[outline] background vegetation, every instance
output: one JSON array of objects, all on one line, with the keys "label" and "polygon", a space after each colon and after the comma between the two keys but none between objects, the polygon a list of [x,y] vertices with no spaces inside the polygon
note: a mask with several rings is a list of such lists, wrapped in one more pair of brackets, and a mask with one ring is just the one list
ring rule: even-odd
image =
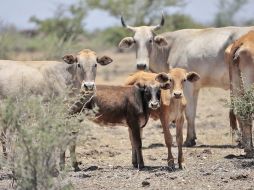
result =
[{"label": "background vegetation", "polygon": [[[109,27],[105,29],[89,32],[84,24],[84,20],[89,12],[89,10],[98,9],[108,12],[112,16],[118,19],[120,25],[120,15],[122,14],[126,20],[127,24],[135,26],[142,25],[152,25],[159,23],[161,15],[161,10],[164,10],[166,20],[165,25],[160,32],[170,31],[188,28],[201,28],[205,26],[192,19],[189,15],[185,15],[180,13],[169,13],[172,8],[180,8],[186,6],[187,0],[160,0],[142,1],[128,0],[124,1],[112,0],[82,0],[72,5],[68,6],[59,5],[56,9],[53,18],[39,19],[33,16],[29,20],[36,25],[36,29],[19,31],[13,26],[0,23],[0,59],[4,59],[19,58],[19,55],[28,53],[33,56],[28,58],[37,60],[42,59],[60,59],[65,52],[76,52],[85,47],[97,50],[102,50],[110,48],[117,48],[118,43],[123,37],[131,34],[123,28],[118,26]],[[235,22],[235,16],[249,0],[220,0],[218,6],[218,11],[214,18],[213,25],[217,27],[240,24]],[[241,22],[242,25],[247,25],[253,23],[252,19]]]}]

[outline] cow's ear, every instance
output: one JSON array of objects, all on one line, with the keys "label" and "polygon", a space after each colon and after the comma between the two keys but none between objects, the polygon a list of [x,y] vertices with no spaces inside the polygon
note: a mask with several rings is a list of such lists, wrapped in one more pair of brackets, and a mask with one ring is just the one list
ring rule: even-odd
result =
[{"label": "cow's ear", "polygon": [[66,55],[61,58],[68,64],[72,64],[77,62],[77,57],[73,55],[69,54],[71,55]]},{"label": "cow's ear", "polygon": [[155,36],[154,41],[158,46],[163,47],[168,45],[168,43],[166,39],[164,37],[160,36]]},{"label": "cow's ear", "polygon": [[161,83],[165,83],[169,80],[169,76],[165,73],[158,73],[160,74],[156,75],[155,80]]},{"label": "cow's ear", "polygon": [[199,80],[200,78],[200,76],[195,72],[188,72],[187,75],[187,80],[190,82],[195,82]]},{"label": "cow's ear", "polygon": [[120,41],[119,46],[121,48],[125,48],[126,49],[132,47],[135,42],[136,41],[132,38],[134,37],[126,37],[124,38]]},{"label": "cow's ear", "polygon": [[135,87],[139,88],[141,90],[145,90],[146,86],[145,82],[139,81],[135,83]]},{"label": "cow's ear", "polygon": [[171,88],[171,84],[168,82],[164,83],[162,83],[160,84],[160,88],[164,90],[167,90]]},{"label": "cow's ear", "polygon": [[103,65],[108,65],[110,63],[114,61],[110,58],[111,57],[105,56],[101,57],[97,57],[97,63],[100,63],[98,64],[105,66]]}]

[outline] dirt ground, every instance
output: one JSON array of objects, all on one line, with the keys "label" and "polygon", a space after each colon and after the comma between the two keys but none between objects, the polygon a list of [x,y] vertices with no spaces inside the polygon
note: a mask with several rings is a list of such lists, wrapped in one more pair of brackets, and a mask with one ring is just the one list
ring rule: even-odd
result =
[{"label": "dirt ground", "polygon": [[[94,125],[85,127],[84,134],[79,136],[77,152],[78,159],[83,163],[80,166],[82,171],[73,173],[72,169],[67,173],[69,182],[70,180],[76,189],[87,189],[91,190],[96,189],[186,189],[254,189],[254,159],[246,159],[242,157],[243,150],[236,147],[232,139],[229,128],[228,109],[225,105],[229,97],[229,92],[219,89],[211,88],[206,88],[201,90],[198,102],[198,107],[196,120],[197,146],[190,148],[183,148],[186,167],[184,170],[169,171],[166,166],[167,149],[164,144],[163,134],[158,121],[154,121],[150,120],[143,132],[143,154],[146,167],[141,171],[132,168],[131,161],[131,146],[129,140],[127,127],[121,126],[110,127]],[[126,76],[135,69],[133,53],[117,54],[113,52],[106,52],[105,54],[110,55],[116,60],[110,67],[98,67],[98,78],[97,83],[116,84],[121,84]],[[0,189],[9,189],[10,180],[0,179]],[[173,156],[177,159],[177,147],[173,146]],[[174,138],[174,145],[176,145],[175,140],[175,129],[171,128]],[[184,127],[184,139],[186,135],[186,124]],[[69,156],[66,163],[70,163]]]}]

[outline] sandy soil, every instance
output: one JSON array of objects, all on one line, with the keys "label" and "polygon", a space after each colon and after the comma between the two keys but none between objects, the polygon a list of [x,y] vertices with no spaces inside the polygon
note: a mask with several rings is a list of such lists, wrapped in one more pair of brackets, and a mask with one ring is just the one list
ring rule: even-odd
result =
[{"label": "sandy soil", "polygon": [[[166,166],[167,150],[164,144],[163,134],[158,121],[150,121],[144,129],[143,136],[143,150],[144,160],[146,167],[141,171],[132,168],[131,161],[131,146],[129,140],[127,127],[122,126],[110,127],[94,125],[85,127],[84,132],[79,138],[77,151],[78,159],[82,162],[81,166],[82,172],[73,172],[71,169],[67,174],[69,179],[73,184],[76,189],[164,189],[254,189],[254,159],[246,159],[240,156],[244,151],[236,147],[230,134],[228,114],[228,109],[225,105],[229,97],[229,92],[220,89],[210,88],[201,90],[198,106],[196,122],[197,142],[197,146],[183,149],[186,166],[186,170],[169,171]],[[97,82],[107,84],[121,84],[126,76],[135,69],[134,64],[134,55],[129,53],[123,54],[117,54],[110,52],[105,52],[115,58],[115,63],[108,67],[98,67],[99,72]],[[0,189],[9,189],[9,180],[0,178]],[[177,158],[177,149],[174,145],[173,150],[174,157]],[[171,130],[175,138],[175,130],[173,127]],[[186,135],[186,124],[184,127],[184,135]],[[69,156],[67,162],[70,163]]]}]

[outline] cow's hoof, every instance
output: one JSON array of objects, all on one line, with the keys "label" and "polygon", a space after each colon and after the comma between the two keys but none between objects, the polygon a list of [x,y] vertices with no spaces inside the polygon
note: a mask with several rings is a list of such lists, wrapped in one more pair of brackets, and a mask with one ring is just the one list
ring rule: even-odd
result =
[{"label": "cow's hoof", "polygon": [[142,164],[138,164],[138,170],[142,170],[144,167],[144,163],[140,163]]},{"label": "cow's hoof", "polygon": [[183,145],[183,146],[188,147],[192,147],[196,145],[195,139],[190,139],[192,140],[186,140]]},{"label": "cow's hoof", "polygon": [[186,167],[185,163],[181,163],[180,165],[179,163],[179,169],[184,170],[186,169]]},{"label": "cow's hoof", "polygon": [[138,168],[138,164],[136,163],[132,163],[132,164],[134,168]]}]

